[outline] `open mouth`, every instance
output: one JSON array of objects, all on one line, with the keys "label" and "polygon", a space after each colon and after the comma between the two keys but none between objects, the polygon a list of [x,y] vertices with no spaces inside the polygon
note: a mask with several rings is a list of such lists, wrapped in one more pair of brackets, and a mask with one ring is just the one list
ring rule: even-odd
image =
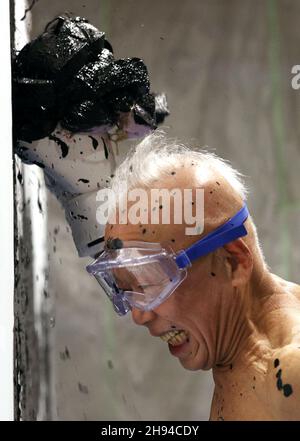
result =
[{"label": "open mouth", "polygon": [[175,331],[169,331],[159,337],[163,340],[163,341],[168,343],[169,345],[173,346],[177,346],[181,345],[187,341],[188,341],[188,335],[186,331],[182,330],[177,330]]}]

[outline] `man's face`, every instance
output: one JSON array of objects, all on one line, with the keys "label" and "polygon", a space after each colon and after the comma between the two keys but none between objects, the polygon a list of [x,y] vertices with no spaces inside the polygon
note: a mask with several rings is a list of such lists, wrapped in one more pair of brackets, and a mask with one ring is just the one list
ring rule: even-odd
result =
[{"label": "man's face", "polygon": [[[177,358],[186,369],[194,370],[201,369],[209,369],[222,358],[223,350],[220,339],[224,326],[228,326],[226,319],[231,311],[231,307],[233,291],[226,261],[228,253],[222,248],[215,252],[194,261],[191,267],[187,269],[187,277],[171,296],[156,308],[150,311],[143,311],[136,308],[132,308],[132,318],[136,324],[146,326],[152,336],[162,337],[168,343],[170,351]],[[167,225],[163,223],[152,225],[148,219],[148,224],[108,224],[106,228],[105,240],[116,239],[127,241],[153,242],[170,245],[174,252],[184,250],[199,239],[199,236],[187,236],[185,232],[186,224],[171,224]],[[215,214],[217,205],[221,212],[225,201],[223,194],[218,195],[221,180],[217,182],[213,181],[205,192],[205,206],[206,214],[210,219],[209,226],[204,228],[203,235],[220,225],[219,221]],[[177,173],[175,183],[173,177],[164,182],[166,188],[189,188],[191,184],[191,175],[184,172],[184,168],[181,174]],[[175,331],[185,331],[175,338]],[[173,216],[171,203],[171,220]],[[123,282],[126,287],[127,280]]]},{"label": "man's face", "polygon": [[[146,326],[152,336],[161,337],[167,342],[171,353],[178,358],[184,368],[191,370],[204,369],[210,369],[216,361],[217,355],[219,319],[223,306],[224,291],[229,289],[229,280],[224,267],[224,257],[221,251],[198,259],[188,270],[187,277],[171,296],[156,308],[150,311],[144,311],[132,307],[132,318],[136,324]],[[160,242],[163,237],[163,242],[169,244],[175,252],[184,249],[196,240],[195,237],[185,236],[183,230],[184,226],[178,225],[128,225],[108,225],[106,232],[106,240],[113,238],[123,241]],[[126,272],[119,271],[117,275],[119,286],[125,288],[128,284],[127,278],[120,280]],[[176,338],[173,334],[177,331],[185,331]]]}]

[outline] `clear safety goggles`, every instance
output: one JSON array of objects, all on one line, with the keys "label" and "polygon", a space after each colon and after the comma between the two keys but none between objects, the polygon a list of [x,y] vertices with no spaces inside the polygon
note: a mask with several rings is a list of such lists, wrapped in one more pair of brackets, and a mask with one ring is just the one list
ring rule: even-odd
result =
[{"label": "clear safety goggles", "polygon": [[240,237],[248,235],[244,223],[249,215],[246,203],[231,219],[186,249],[176,253],[168,246],[164,246],[159,243],[137,242],[133,241],[121,242],[122,247],[115,249],[106,248],[96,260],[87,266],[87,271],[95,277],[113,304],[115,310],[120,316],[124,315],[134,307],[146,311],[154,309],[167,299],[183,281],[187,275],[187,268],[191,266],[193,261],[211,252]]}]

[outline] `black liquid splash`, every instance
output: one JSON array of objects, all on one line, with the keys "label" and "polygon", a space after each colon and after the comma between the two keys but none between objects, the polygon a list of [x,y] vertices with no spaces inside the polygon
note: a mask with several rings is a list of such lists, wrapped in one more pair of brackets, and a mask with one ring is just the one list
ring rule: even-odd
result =
[{"label": "black liquid splash", "polygon": [[13,103],[14,133],[16,138],[28,141],[40,139],[50,135],[58,124],[72,132],[105,131],[106,127],[120,126],[121,115],[131,112],[135,124],[155,129],[169,113],[165,95],[151,93],[147,67],[140,58],[114,59],[112,46],[105,38],[105,34],[89,23],[86,19],[78,17],[74,18],[59,16],[50,22],[41,35],[26,45],[15,58],[13,65]]}]

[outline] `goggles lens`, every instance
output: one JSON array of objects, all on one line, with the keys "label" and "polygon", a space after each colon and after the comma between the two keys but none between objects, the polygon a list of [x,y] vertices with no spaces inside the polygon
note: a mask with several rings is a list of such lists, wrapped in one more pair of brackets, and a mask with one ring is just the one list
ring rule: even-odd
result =
[{"label": "goggles lens", "polygon": [[176,263],[173,252],[171,253],[160,247],[155,249],[127,248],[123,248],[119,250],[106,251],[92,264],[87,267],[88,272],[93,274],[112,302],[117,313],[123,315],[133,307],[145,310],[153,309],[169,297],[178,286],[186,278],[186,269],[180,270]]},{"label": "goggles lens", "polygon": [[170,249],[163,248],[159,243],[135,242],[124,242],[121,249],[106,249],[96,261],[87,266],[87,271],[94,275],[112,302],[116,311],[120,315],[124,315],[133,307],[139,308],[143,310],[152,310],[168,298],[186,277],[186,268],[195,260],[211,252],[240,237],[248,235],[244,223],[249,215],[246,203],[242,208],[228,221],[186,249],[176,254]]}]

